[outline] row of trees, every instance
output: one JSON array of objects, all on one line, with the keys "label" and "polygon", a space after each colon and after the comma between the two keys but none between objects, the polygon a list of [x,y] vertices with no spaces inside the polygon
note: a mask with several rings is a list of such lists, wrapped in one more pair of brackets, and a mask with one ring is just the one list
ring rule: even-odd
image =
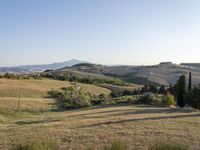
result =
[{"label": "row of trees", "polygon": [[[66,88],[62,88],[62,91],[55,91],[53,90],[49,92],[49,95],[60,100],[62,103],[64,107],[82,107],[99,104],[106,103],[113,103],[113,101],[127,97],[127,99],[132,99],[130,100],[134,103],[157,104],[174,105],[175,105],[175,103],[182,108],[183,107],[187,104],[187,105],[200,109],[200,85],[198,86],[193,86],[192,88],[192,76],[190,71],[188,86],[186,83],[186,77],[183,75],[181,75],[177,82],[174,86],[170,85],[169,89],[164,86],[160,86],[158,89],[156,85],[145,85],[142,89],[132,90],[112,90],[111,94],[109,95],[104,95],[104,94],[97,96],[93,96],[89,93],[85,92],[79,87],[75,85],[75,86],[70,87]],[[153,93],[149,96],[148,93]]]},{"label": "row of trees", "polygon": [[106,83],[110,84],[124,86],[129,84],[119,79],[115,78],[107,78],[95,76],[89,75],[80,75],[75,73],[67,72],[59,73],[61,72],[56,72],[52,73],[47,71],[40,74],[41,77],[57,79],[58,80],[74,82],[88,84],[95,84]]},{"label": "row of trees", "polygon": [[6,73],[4,74],[0,74],[0,78],[11,79],[15,80],[19,80],[34,79],[42,79],[38,76],[33,74],[16,74],[10,73]]},{"label": "row of trees", "polygon": [[177,103],[181,108],[185,106],[186,104],[195,108],[200,109],[200,85],[196,86],[195,84],[192,88],[192,75],[190,71],[189,76],[189,78],[188,87],[186,83],[186,79],[185,75],[181,75],[177,82],[174,86],[170,88],[170,91],[176,96],[177,102]]},{"label": "row of trees", "polygon": [[142,89],[138,90],[132,90],[134,91],[126,90],[118,91],[113,90],[111,93],[111,97],[115,97],[114,98],[123,96],[132,95],[141,95],[148,92],[151,93],[166,95],[167,95],[171,94],[175,96],[175,99],[178,106],[183,107],[186,105],[191,106],[195,108],[200,109],[200,85],[197,86],[197,85],[192,86],[192,74],[193,73],[189,72],[189,80],[187,85],[186,80],[186,79],[185,75],[181,75],[177,81],[177,82],[174,86],[170,85],[169,88],[167,88],[163,85],[158,88],[157,89],[157,85],[153,84],[146,84]]}]

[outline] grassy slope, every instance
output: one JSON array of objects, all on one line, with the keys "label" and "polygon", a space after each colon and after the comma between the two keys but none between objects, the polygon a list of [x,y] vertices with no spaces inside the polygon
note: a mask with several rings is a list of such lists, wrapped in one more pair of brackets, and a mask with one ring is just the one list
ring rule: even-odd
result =
[{"label": "grassy slope", "polygon": [[129,91],[133,90],[144,87],[141,85],[132,84],[129,86],[120,86],[109,84],[103,83],[105,84],[98,84],[98,86],[106,88],[112,90],[131,90]]},{"label": "grassy slope", "polygon": [[[22,111],[25,110],[38,111],[45,110],[49,110],[54,106],[55,102],[55,100],[54,99],[40,98],[21,98],[20,101],[20,107]],[[1,97],[0,100],[0,110],[15,111],[17,110],[18,106],[18,99],[13,97]]]},{"label": "grassy slope", "polygon": [[131,149],[139,149],[141,150],[146,149],[151,142],[160,141],[160,140],[178,142],[190,145],[190,148],[199,149],[200,147],[199,140],[200,142],[200,113],[195,111],[191,112],[184,112],[184,111],[166,108],[139,106],[125,106],[106,107],[101,107],[94,109],[93,108],[70,111],[48,112],[37,114],[25,114],[21,117],[14,118],[1,123],[0,124],[0,149],[8,150],[12,145],[21,142],[29,141],[33,139],[49,139],[57,142],[62,150],[67,149],[77,149],[82,150],[89,145],[93,145],[98,150],[101,146],[111,142],[114,138],[120,138],[126,141],[129,145]]},{"label": "grassy slope", "polygon": [[[0,79],[0,97],[16,97],[19,89],[22,97],[31,98],[38,98],[45,97],[47,96],[47,92],[51,90],[52,89],[58,89],[62,87],[66,87],[71,85],[71,83],[66,81],[48,80],[14,80],[4,79]],[[92,85],[84,84],[79,84],[82,88],[83,86],[83,90],[90,92],[91,94],[95,94],[97,95],[102,93],[107,94],[109,94],[110,90]]]}]

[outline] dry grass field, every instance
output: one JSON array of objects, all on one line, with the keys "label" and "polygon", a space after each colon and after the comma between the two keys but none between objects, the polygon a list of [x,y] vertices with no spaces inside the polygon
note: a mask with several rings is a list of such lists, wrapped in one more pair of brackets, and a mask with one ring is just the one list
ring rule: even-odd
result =
[{"label": "dry grass field", "polygon": [[[18,91],[20,91],[21,97],[32,98],[40,98],[47,97],[47,92],[53,89],[59,89],[63,87],[66,87],[71,86],[71,83],[67,81],[48,80],[47,79],[41,80],[16,80],[4,79],[0,79],[0,97],[17,97]],[[96,86],[87,84],[83,84],[79,83],[78,85],[84,88],[83,89],[83,90],[91,93],[91,94],[95,94],[98,95],[102,93],[107,94],[111,93],[110,92],[110,90]]]},{"label": "dry grass field", "polygon": [[[37,113],[23,111],[25,112],[10,114],[11,115],[0,114],[1,121],[0,124],[0,149],[9,150],[12,146],[14,144],[27,142],[36,139],[46,139],[56,141],[59,145],[61,150],[84,150],[87,146],[92,146],[99,150],[103,145],[108,144],[114,139],[121,139],[127,142],[130,150],[145,150],[149,144],[157,141],[161,141],[185,143],[189,145],[191,149],[197,150],[200,149],[200,111],[185,111],[176,109],[168,108],[144,106],[138,105],[134,106],[130,105],[119,105],[115,106],[94,107],[76,110],[62,111],[60,110],[56,111],[51,110],[43,112],[38,111]],[[46,99],[45,102],[40,102],[44,107],[49,108],[47,106]]]},{"label": "dry grass field", "polygon": [[[121,139],[128,143],[130,150],[146,150],[149,144],[159,141],[185,143],[189,145],[191,149],[197,150],[200,149],[200,111],[185,111],[177,109],[157,107],[137,105],[122,105],[94,107],[74,110],[63,110],[55,109],[54,105],[57,101],[45,97],[47,92],[53,88],[58,89],[65,86],[69,86],[70,82],[66,82],[51,80],[12,80],[0,79],[0,149],[5,150],[9,150],[16,144],[28,142],[38,139],[45,139],[53,141],[59,144],[61,150],[83,150],[92,145],[96,150],[100,150],[104,145],[109,144],[115,139]],[[110,91],[104,88],[91,85],[79,84],[85,90],[94,94],[107,93],[107,95]],[[20,104],[21,112],[17,112],[17,105],[18,101],[16,97],[17,91],[20,88],[22,96]]]}]

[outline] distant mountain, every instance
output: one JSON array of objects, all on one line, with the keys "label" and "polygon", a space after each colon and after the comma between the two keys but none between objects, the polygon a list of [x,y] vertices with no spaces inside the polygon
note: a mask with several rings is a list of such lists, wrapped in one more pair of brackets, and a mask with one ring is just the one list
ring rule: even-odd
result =
[{"label": "distant mountain", "polygon": [[86,61],[82,61],[74,59],[71,60],[57,63],[50,64],[36,65],[26,65],[22,66],[10,67],[0,67],[0,73],[24,73],[39,72],[50,69],[54,69],[53,70],[65,67],[70,67],[77,64],[83,63],[87,63]]},{"label": "distant mountain", "polygon": [[0,74],[3,73],[14,73],[21,74],[26,73],[30,73],[30,71],[26,69],[22,68],[14,67],[0,67]]}]

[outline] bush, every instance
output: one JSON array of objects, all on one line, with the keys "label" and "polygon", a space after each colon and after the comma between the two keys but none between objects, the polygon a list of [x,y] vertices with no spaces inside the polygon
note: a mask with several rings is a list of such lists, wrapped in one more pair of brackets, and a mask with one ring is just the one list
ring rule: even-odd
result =
[{"label": "bush", "polygon": [[49,141],[39,140],[35,140],[37,141],[33,141],[29,143],[16,145],[13,147],[13,150],[58,150],[59,148],[59,147],[56,143]]},{"label": "bush", "polygon": [[188,150],[188,146],[182,145],[183,144],[171,143],[167,143],[162,142],[158,143],[155,144],[151,145],[150,145],[148,149],[151,150]]},{"label": "bush", "polygon": [[72,108],[86,107],[91,105],[91,94],[87,92],[83,92],[82,90],[83,89],[78,86],[75,85],[70,87],[64,88],[62,88],[62,91],[57,91],[53,90],[48,92],[48,94],[54,98],[58,99],[61,103],[63,107],[74,107]]},{"label": "bush", "polygon": [[117,103],[113,100],[111,99],[110,99],[104,99],[106,100],[101,100],[101,105],[113,105]]},{"label": "bush", "polygon": [[123,91],[119,90],[112,90],[110,94],[110,96],[114,98],[121,97],[123,95]]},{"label": "bush", "polygon": [[146,95],[141,96],[138,100],[138,103],[146,104],[153,105],[162,105],[162,96],[160,96],[156,94],[151,93]]},{"label": "bush", "polygon": [[115,98],[123,96],[128,96],[139,95],[141,93],[140,90],[137,89],[133,90],[119,90],[115,89],[111,91],[110,96],[114,98]]},{"label": "bush", "polygon": [[169,94],[168,94],[163,98],[163,102],[164,106],[172,106],[170,105],[175,106],[176,105],[175,98],[173,95]]},{"label": "bush", "polygon": [[111,145],[110,147],[106,146],[105,146],[103,150],[127,150],[128,149],[128,145],[123,141],[119,140],[114,140]]},{"label": "bush", "polygon": [[139,95],[135,95],[133,96],[126,96],[126,99],[129,104],[138,104],[140,102],[138,101],[140,97]]}]

